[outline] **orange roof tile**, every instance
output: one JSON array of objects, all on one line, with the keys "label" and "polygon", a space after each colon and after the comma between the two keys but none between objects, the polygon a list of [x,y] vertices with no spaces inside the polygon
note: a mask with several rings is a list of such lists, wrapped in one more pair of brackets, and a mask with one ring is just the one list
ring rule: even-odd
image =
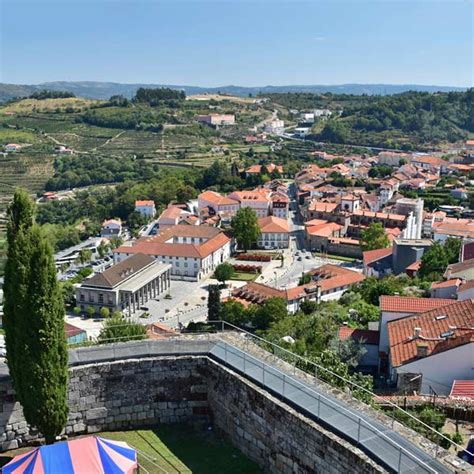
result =
[{"label": "orange roof tile", "polygon": [[446,281],[434,282],[432,283],[430,288],[433,289],[444,288],[448,288],[452,286],[457,286],[457,287],[461,284],[462,280],[457,278],[455,279],[451,279]]},{"label": "orange roof tile", "polygon": [[[388,329],[391,363],[395,367],[417,360],[417,345],[421,342],[428,347],[428,355],[437,354],[474,341],[474,303],[472,299],[463,301],[453,302],[449,305],[407,317],[388,322]],[[419,336],[415,337],[415,327],[420,329]]]},{"label": "orange roof tile", "polygon": [[382,295],[379,299],[379,305],[382,312],[392,312],[414,314],[449,305],[455,303],[455,300],[438,298],[423,298],[399,296]]},{"label": "orange roof tile", "polygon": [[139,200],[135,201],[135,206],[154,206],[155,204],[153,200]]},{"label": "orange roof tile", "polygon": [[367,251],[363,252],[363,259],[364,265],[369,265],[369,264],[393,254],[393,250],[392,246],[387,248],[379,249]]},{"label": "orange roof tile", "polygon": [[289,229],[288,220],[284,219],[273,216],[268,216],[258,219],[258,224],[260,228],[262,233],[289,233]]},{"label": "orange roof tile", "polygon": [[[454,380],[452,386],[451,391],[449,396],[452,398],[470,398],[474,399],[474,380]],[[473,143],[474,146],[474,140]]]},{"label": "orange roof tile", "polygon": [[308,235],[324,237],[331,237],[334,232],[338,231],[344,227],[334,222],[326,222],[316,225],[306,227],[306,232]]},{"label": "orange roof tile", "polygon": [[362,339],[366,344],[377,345],[379,344],[379,331],[373,330],[358,329],[352,328],[345,326],[340,326],[338,333],[338,337],[340,341],[346,340],[350,338],[358,342]]}]

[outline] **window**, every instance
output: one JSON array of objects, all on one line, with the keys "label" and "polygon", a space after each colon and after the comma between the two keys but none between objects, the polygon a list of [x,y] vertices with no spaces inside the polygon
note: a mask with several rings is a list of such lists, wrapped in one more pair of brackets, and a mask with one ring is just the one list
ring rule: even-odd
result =
[{"label": "window", "polygon": [[188,267],[188,263],[186,262],[184,262],[184,267]]},{"label": "window", "polygon": [[85,301],[85,295],[84,294],[80,294],[80,300],[81,302]]},{"label": "window", "polygon": [[101,305],[104,301],[104,295],[101,293],[99,293],[98,297],[98,301]]}]

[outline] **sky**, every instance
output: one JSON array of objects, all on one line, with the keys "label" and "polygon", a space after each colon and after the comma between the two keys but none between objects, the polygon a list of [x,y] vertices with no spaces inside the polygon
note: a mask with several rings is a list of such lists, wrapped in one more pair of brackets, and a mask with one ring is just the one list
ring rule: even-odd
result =
[{"label": "sky", "polygon": [[474,85],[474,0],[247,0],[0,0],[0,82],[30,84],[52,81],[76,81],[80,80],[208,86],[237,85],[243,86],[368,83],[470,86]]}]

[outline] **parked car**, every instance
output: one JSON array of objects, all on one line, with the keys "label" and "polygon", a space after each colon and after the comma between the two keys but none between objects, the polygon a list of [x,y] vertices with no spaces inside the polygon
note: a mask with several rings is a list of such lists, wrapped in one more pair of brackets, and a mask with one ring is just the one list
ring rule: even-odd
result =
[{"label": "parked car", "polygon": [[307,259],[311,259],[311,255],[306,255],[305,259],[306,258]]},{"label": "parked car", "polygon": [[297,259],[298,261],[302,261],[302,257],[300,255]]},{"label": "parked car", "polygon": [[141,306],[140,309],[141,310],[145,311],[149,311],[149,308],[145,306]]},{"label": "parked car", "polygon": [[466,462],[472,465],[474,465],[474,436],[471,436],[465,449],[459,452],[458,453],[458,457],[462,459]]}]

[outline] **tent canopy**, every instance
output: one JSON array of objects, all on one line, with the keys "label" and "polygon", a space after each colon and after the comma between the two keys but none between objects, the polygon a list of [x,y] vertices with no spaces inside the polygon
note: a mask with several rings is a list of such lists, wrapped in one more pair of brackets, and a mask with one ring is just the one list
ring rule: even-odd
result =
[{"label": "tent canopy", "polygon": [[131,448],[124,442],[108,440],[103,438],[91,436],[39,447],[27,453],[17,456],[2,468],[2,474],[132,474],[137,465],[137,458],[135,450]]}]

